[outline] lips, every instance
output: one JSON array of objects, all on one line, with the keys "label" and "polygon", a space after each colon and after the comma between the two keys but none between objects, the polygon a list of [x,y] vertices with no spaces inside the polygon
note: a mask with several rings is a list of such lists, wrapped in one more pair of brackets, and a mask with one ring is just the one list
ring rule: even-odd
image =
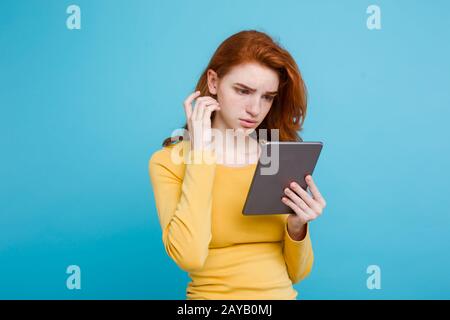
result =
[{"label": "lips", "polygon": [[255,120],[247,119],[239,119],[241,120],[252,123],[256,123],[256,121]]},{"label": "lips", "polygon": [[257,122],[252,120],[246,119],[239,119],[241,124],[241,126],[248,128],[251,128],[256,126],[257,124]]}]

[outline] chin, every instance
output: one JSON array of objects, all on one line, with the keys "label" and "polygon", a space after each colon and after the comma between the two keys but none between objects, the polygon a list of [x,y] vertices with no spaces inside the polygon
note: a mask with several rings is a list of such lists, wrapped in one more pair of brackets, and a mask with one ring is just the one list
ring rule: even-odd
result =
[{"label": "chin", "polygon": [[239,127],[235,129],[236,134],[238,135],[242,135],[249,136],[251,134],[255,131],[255,128],[249,128]]}]

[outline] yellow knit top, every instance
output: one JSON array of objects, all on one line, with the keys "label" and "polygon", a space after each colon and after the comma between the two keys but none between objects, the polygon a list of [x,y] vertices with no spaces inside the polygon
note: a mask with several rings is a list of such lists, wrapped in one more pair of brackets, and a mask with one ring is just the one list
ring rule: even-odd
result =
[{"label": "yellow knit top", "polygon": [[[257,163],[238,167],[227,166],[218,163],[215,152],[210,150],[189,150],[189,141],[183,141],[156,151],[151,157],[149,163],[149,172],[154,194],[157,212],[162,230],[162,239],[166,252],[180,268],[188,272],[190,279],[186,292],[188,299],[296,299],[298,292],[291,286],[306,277],[312,268],[314,257],[308,226],[305,238],[299,241],[292,240],[287,231],[287,214],[244,216],[242,211]],[[191,159],[189,164],[178,160],[182,159]]]}]

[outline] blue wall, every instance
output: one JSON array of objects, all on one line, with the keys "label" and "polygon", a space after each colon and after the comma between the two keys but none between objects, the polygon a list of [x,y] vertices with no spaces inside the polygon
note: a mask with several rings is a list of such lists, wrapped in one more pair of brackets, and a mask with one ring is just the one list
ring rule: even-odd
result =
[{"label": "blue wall", "polygon": [[[167,256],[163,247],[147,167],[150,156],[173,129],[184,125],[183,99],[193,90],[198,77],[216,48],[226,37],[241,30],[255,28],[269,33],[290,51],[300,66],[309,90],[309,107],[303,135],[304,140],[322,140],[325,145],[314,176],[328,204],[323,215],[310,226],[316,259],[312,274],[296,287],[302,299],[407,299],[450,298],[450,219],[449,120],[450,114],[450,3],[446,1],[307,1],[148,1],[77,0],[73,1],[21,1],[0,1],[0,162],[0,299],[184,299],[188,277]],[[81,30],[68,30],[66,7],[76,3],[81,9]],[[372,4],[381,7],[381,30],[368,30],[366,8]],[[66,268],[73,264],[81,267],[81,290],[68,290]],[[366,267],[377,264],[381,269],[381,290],[368,290]]]}]

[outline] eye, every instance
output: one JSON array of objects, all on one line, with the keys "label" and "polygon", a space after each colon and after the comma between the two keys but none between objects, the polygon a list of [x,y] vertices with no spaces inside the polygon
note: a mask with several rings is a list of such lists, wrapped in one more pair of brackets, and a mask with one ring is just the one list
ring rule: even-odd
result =
[{"label": "eye", "polygon": [[274,98],[274,96],[266,96],[266,98],[268,101],[272,101]]},{"label": "eye", "polygon": [[250,91],[246,89],[236,88],[235,88],[238,93],[241,94],[248,94],[249,92]]}]

